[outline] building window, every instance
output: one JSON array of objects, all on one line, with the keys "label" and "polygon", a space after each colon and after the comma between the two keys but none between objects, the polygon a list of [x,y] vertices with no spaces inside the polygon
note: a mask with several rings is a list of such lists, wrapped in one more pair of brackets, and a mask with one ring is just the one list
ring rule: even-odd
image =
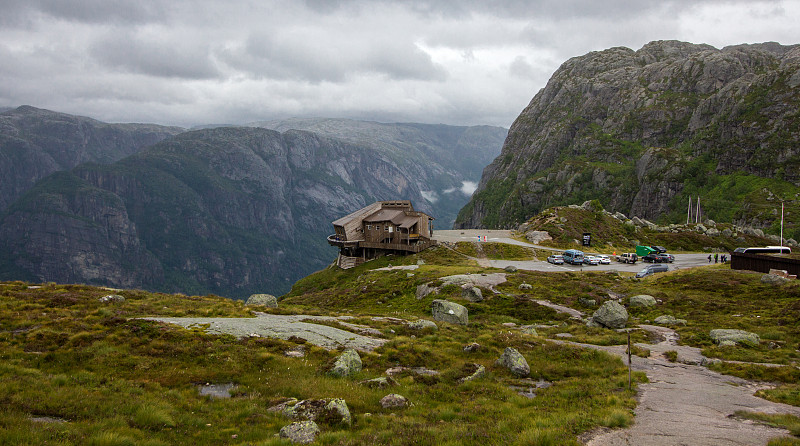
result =
[{"label": "building window", "polygon": [[385,225],[384,230],[387,231],[389,230],[389,225]]},{"label": "building window", "polygon": [[366,226],[367,230],[371,230],[371,225],[368,225]]}]

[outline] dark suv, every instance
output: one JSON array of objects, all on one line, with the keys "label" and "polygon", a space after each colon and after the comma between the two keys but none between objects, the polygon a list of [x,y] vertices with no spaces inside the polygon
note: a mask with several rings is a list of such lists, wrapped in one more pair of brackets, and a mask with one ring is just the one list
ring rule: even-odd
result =
[{"label": "dark suv", "polygon": [[668,250],[665,247],[661,246],[650,246],[650,248],[654,249],[658,253],[664,253]]},{"label": "dark suv", "polygon": [[643,261],[651,263],[670,263],[674,262],[674,256],[664,253],[651,253],[643,257]]}]

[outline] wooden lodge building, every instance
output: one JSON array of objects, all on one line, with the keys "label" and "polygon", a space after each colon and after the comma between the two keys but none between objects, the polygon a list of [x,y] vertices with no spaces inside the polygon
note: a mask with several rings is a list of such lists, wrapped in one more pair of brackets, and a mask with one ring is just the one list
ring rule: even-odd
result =
[{"label": "wooden lodge building", "polygon": [[417,253],[437,243],[431,239],[433,232],[433,218],[422,212],[415,211],[410,201],[406,200],[397,201],[379,201],[332,222],[336,233],[328,236],[328,244],[339,247],[340,251],[337,263],[340,267],[347,269],[389,253]]}]

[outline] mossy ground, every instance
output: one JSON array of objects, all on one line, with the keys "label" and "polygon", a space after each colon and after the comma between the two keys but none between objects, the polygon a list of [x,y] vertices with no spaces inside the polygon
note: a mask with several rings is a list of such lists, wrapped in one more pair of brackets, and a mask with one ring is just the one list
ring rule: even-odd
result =
[{"label": "mossy ground", "polygon": [[[722,265],[672,272],[640,282],[614,273],[551,273],[518,271],[496,288],[500,294],[484,289],[485,301],[473,304],[460,298],[460,288],[451,286],[418,300],[415,287],[447,275],[488,272],[454,251],[438,247],[415,256],[382,258],[347,271],[331,267],[299,280],[277,309],[263,310],[278,313],[352,315],[356,322],[378,328],[389,342],[374,352],[362,354],[364,369],[355,377],[340,379],[325,376],[325,368],[339,353],[307,345],[304,359],[288,358],[282,353],[297,346],[294,342],[260,338],[237,339],[134,318],[141,316],[247,316],[251,311],[240,302],[216,296],[167,295],[134,290],[118,291],[126,300],[120,303],[100,303],[98,298],[112,291],[88,286],[47,284],[37,288],[21,282],[0,282],[0,444],[286,444],[273,436],[288,420],[266,409],[283,398],[345,398],[355,419],[352,428],[323,426],[320,444],[407,444],[410,438],[421,444],[577,444],[576,436],[597,426],[624,427],[632,423],[635,389],[627,389],[627,370],[620,359],[602,352],[557,345],[546,340],[560,333],[571,333],[576,341],[607,345],[625,343],[626,334],[588,327],[532,300],[544,299],[591,313],[594,307],[583,307],[586,298],[601,303],[611,292],[628,295],[649,293],[661,301],[654,309],[632,310],[632,323],[644,322],[664,313],[689,320],[688,326],[676,328],[685,344],[703,347],[709,356],[786,364],[758,375],[758,365],[720,371],[794,383],[763,392],[767,398],[798,405],[795,371],[800,339],[800,285],[790,284],[777,287],[761,284],[759,275],[726,270]],[[435,298],[449,298],[470,308],[469,326],[439,323],[439,331],[413,332],[404,325],[371,317],[430,318],[430,302]],[[553,382],[532,400],[519,395],[509,386],[525,384],[494,363],[508,345],[517,348],[528,359],[532,379]],[[723,348],[713,346],[707,334],[711,328],[740,328],[758,333],[764,341],[760,345]],[[361,380],[381,376],[388,367],[425,367],[442,372],[433,378],[401,373],[396,389],[378,390],[356,384]],[[199,383],[235,383],[232,399],[212,399],[198,394]],[[402,410],[382,410],[378,400],[390,392],[406,396],[414,405]],[[473,362],[486,366],[487,375],[476,381],[458,384]],[[547,325],[535,337],[501,324],[506,323]],[[417,270],[372,271],[377,267],[417,263],[424,260]],[[56,417],[65,423],[40,423],[31,417]],[[467,354],[462,347],[476,341],[482,348]],[[637,331],[633,342],[646,342],[646,334]],[[634,374],[634,382],[646,380],[644,374]],[[522,282],[532,285],[530,290],[518,290]]]}]

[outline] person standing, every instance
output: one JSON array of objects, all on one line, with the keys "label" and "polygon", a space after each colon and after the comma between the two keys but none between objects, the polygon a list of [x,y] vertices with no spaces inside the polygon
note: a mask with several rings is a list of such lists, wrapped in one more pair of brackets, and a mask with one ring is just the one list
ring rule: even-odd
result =
[{"label": "person standing", "polygon": [[714,255],[714,262],[715,264],[718,263],[718,255],[716,252]]},{"label": "person standing", "polygon": [[708,262],[711,263],[712,257],[709,253],[708,260]]}]

